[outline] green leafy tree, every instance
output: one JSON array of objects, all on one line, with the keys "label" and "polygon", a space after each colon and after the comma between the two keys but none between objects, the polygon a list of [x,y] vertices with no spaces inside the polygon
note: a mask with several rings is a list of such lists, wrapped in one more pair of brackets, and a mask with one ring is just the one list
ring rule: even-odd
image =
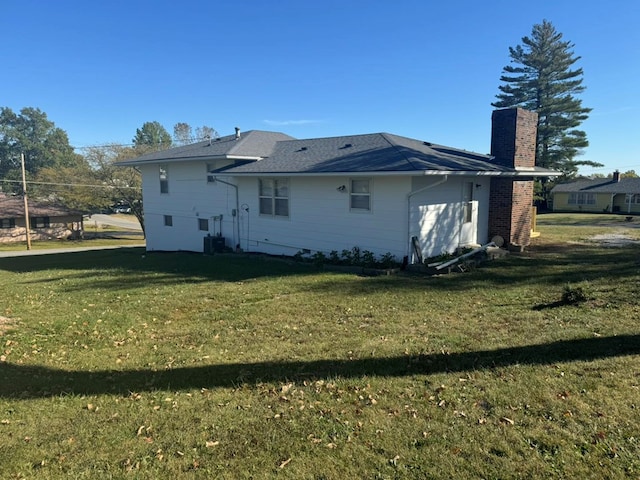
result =
[{"label": "green leafy tree", "polygon": [[88,148],[85,154],[86,158],[93,170],[96,179],[102,187],[106,188],[109,193],[109,204],[126,203],[131,206],[131,210],[139,222],[143,232],[145,232],[144,215],[142,199],[142,182],[140,172],[132,167],[118,166],[116,162],[135,157],[139,155],[139,150],[114,144],[104,146]]},{"label": "green leafy tree", "polygon": [[168,148],[172,145],[172,140],[171,136],[163,126],[157,121],[145,122],[142,127],[136,130],[136,134],[132,141],[139,153],[144,151],[159,150]]},{"label": "green leafy tree", "polygon": [[498,108],[520,107],[537,112],[539,116],[536,158],[536,165],[561,171],[567,178],[575,177],[579,165],[603,166],[599,163],[586,160],[580,161],[574,160],[588,144],[586,133],[578,128],[581,123],[586,120],[591,109],[583,107],[580,99],[575,96],[584,91],[582,68],[574,68],[574,64],[581,58],[573,53],[574,44],[562,40],[562,34],[557,32],[551,22],[545,20],[540,24],[533,25],[531,36],[523,36],[521,45],[509,48],[511,64],[504,67],[497,99],[492,105]]},{"label": "green leafy tree", "polygon": [[21,154],[25,155],[25,170],[30,175],[34,175],[43,168],[63,166],[70,167],[82,164],[83,160],[81,155],[75,153],[73,148],[69,143],[68,137],[65,131],[55,126],[53,122],[48,119],[46,114],[37,108],[25,107],[17,114],[7,107],[0,107],[0,178],[13,178],[21,169]]},{"label": "green leafy tree", "polygon": [[109,188],[104,187],[97,176],[96,171],[91,168],[88,163],[84,161],[81,165],[49,167],[41,169],[38,173],[30,189],[31,195],[52,200],[70,209],[88,213],[102,210],[113,203],[113,195]]}]

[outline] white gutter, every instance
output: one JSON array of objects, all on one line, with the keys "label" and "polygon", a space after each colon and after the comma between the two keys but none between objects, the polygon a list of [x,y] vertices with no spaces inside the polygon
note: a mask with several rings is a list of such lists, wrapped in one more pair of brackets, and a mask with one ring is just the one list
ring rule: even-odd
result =
[{"label": "white gutter", "polygon": [[410,236],[411,224],[410,225],[411,219],[410,220],[411,210],[411,198],[417,194],[437,186],[444,183],[448,181],[448,175],[444,175],[441,179],[433,183],[414,191],[409,192],[407,195],[407,246],[406,254],[407,252],[407,258],[409,258],[411,254],[411,240]]},{"label": "white gutter", "polygon": [[236,167],[230,167],[227,171],[215,173],[216,175],[232,177],[328,177],[361,176],[373,177],[378,176],[392,177],[399,176],[409,176],[413,177],[424,176],[451,176],[500,177],[550,177],[559,176],[559,172],[545,170],[541,171],[511,171],[507,172],[503,171],[445,171],[433,170],[416,172],[410,171],[363,171],[327,172],[272,172],[268,171],[252,172],[237,172],[232,170]]},{"label": "white gutter", "polygon": [[[236,202],[235,216],[234,220],[236,228],[236,232],[234,232],[234,237],[237,232],[237,236],[238,237],[234,238],[234,242],[238,247],[240,244],[240,239],[239,216],[239,195],[238,186],[224,180],[218,179],[215,175],[213,178],[214,182],[219,182],[228,186],[232,186],[235,190]],[[234,252],[236,249],[234,245]]]}]

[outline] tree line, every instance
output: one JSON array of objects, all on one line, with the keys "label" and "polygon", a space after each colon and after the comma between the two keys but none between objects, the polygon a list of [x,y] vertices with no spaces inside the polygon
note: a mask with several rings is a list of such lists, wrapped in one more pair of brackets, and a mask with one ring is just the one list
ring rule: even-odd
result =
[{"label": "tree line", "polygon": [[218,136],[214,128],[205,126],[194,129],[187,123],[182,122],[175,125],[173,138],[158,121],[146,122],[137,129],[130,145],[110,144],[83,148],[79,154],[70,143],[66,132],[57,126],[38,108],[24,107],[17,113],[7,107],[0,107],[0,192],[12,194],[22,194],[22,172],[21,159],[23,155],[29,196],[55,202],[69,209],[88,213],[106,210],[117,204],[128,204],[144,230],[144,222],[140,174],[135,168],[117,166],[118,161],[133,158],[153,151],[191,143]]}]

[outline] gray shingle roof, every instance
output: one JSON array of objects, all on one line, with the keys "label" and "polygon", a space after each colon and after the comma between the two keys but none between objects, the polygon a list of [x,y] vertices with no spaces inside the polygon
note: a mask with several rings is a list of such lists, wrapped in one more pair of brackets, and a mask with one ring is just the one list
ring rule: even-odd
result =
[{"label": "gray shingle roof", "polygon": [[[29,199],[28,204],[30,217],[48,217],[71,216],[82,216],[81,212],[70,210],[54,203],[40,201]],[[22,196],[13,196],[0,193],[0,218],[13,218],[24,217],[24,201]]]},{"label": "gray shingle roof", "polygon": [[509,171],[509,169],[490,163],[490,156],[444,147],[386,133],[369,134],[278,142],[270,157],[257,162],[253,162],[224,170],[227,174],[306,173],[322,173],[339,172],[354,173],[377,172],[410,172],[430,170],[441,171]]},{"label": "gray shingle roof", "polygon": [[240,138],[236,139],[235,135],[231,135],[201,142],[154,152],[132,159],[120,162],[119,165],[137,165],[147,163],[155,163],[169,161],[173,162],[178,161],[204,160],[208,159],[230,157],[258,158],[269,156],[277,141],[294,139],[292,137],[283,133],[254,130],[250,130],[241,134]]},{"label": "gray shingle roof", "polygon": [[[206,141],[152,153],[119,163],[123,165],[138,165],[148,163],[205,160],[216,158],[233,158],[237,160],[246,160],[216,171],[219,175],[307,174],[396,172],[401,173],[431,172],[435,173],[456,172],[480,172],[497,175],[504,174],[511,175],[516,174],[515,169],[493,164],[491,156],[443,146],[386,133],[380,133],[298,140],[281,133],[252,130],[245,133],[237,140],[234,134],[211,142]],[[553,175],[556,173],[537,168],[520,174],[527,175]]]},{"label": "gray shingle roof", "polygon": [[550,193],[567,193],[580,192],[601,193],[620,194],[625,193],[636,194],[640,194],[640,178],[622,178],[617,182],[610,178],[608,179],[584,180],[563,184],[556,185]]}]

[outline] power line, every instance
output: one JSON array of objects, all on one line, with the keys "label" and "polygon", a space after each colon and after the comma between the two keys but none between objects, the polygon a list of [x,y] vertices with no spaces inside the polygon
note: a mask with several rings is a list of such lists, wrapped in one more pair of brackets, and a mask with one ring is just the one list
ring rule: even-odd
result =
[{"label": "power line", "polygon": [[[141,187],[121,186],[100,185],[90,184],[59,183],[50,182],[27,181],[26,184],[41,185],[61,186],[80,187],[102,188],[113,189],[128,189],[141,190]],[[0,181],[8,183],[21,183],[23,181],[2,179]]]}]

